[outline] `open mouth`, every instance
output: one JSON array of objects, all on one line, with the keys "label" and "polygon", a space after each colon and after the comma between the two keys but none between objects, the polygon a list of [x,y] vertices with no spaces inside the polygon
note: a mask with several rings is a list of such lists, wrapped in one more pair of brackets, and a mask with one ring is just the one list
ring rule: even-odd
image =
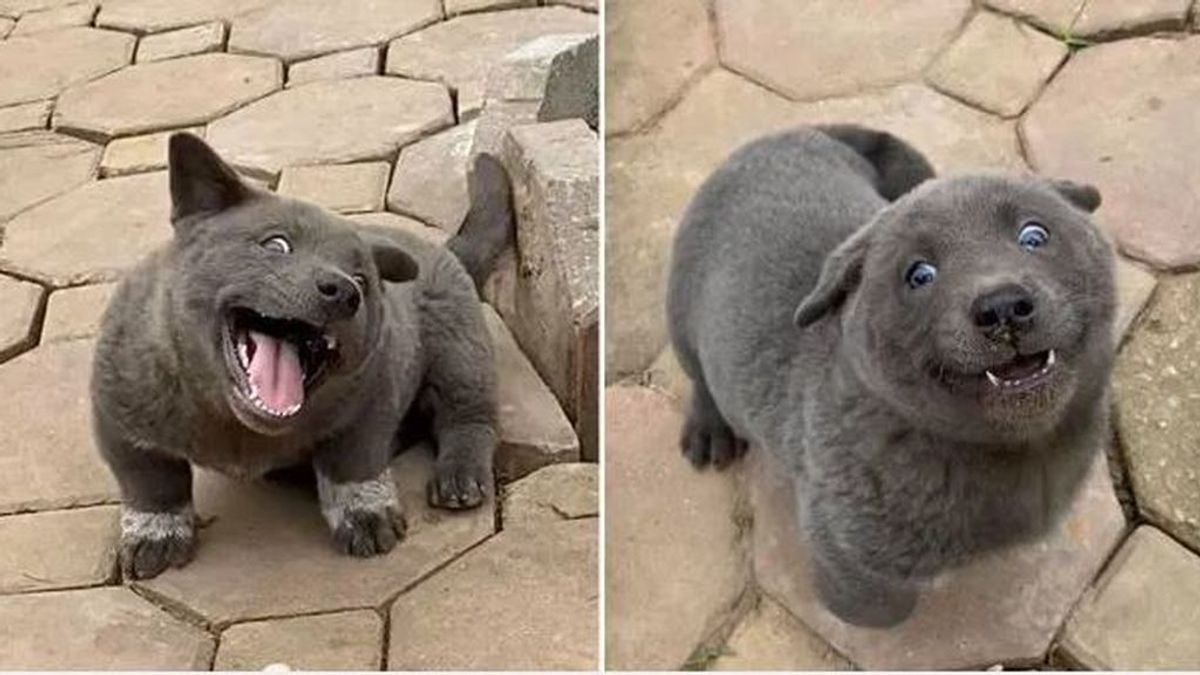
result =
[{"label": "open mouth", "polygon": [[988,381],[993,387],[1008,390],[1026,389],[1034,386],[1045,380],[1055,368],[1056,362],[1056,355],[1054,349],[1030,354],[1018,355],[1011,360],[1003,364],[993,366],[985,371],[985,375]]},{"label": "open mouth", "polygon": [[269,418],[282,419],[294,416],[301,410],[307,393],[318,384],[328,367],[338,356],[337,340],[316,326],[300,320],[268,317],[246,308],[234,308],[228,315],[227,328],[230,366],[239,392],[258,411]]}]

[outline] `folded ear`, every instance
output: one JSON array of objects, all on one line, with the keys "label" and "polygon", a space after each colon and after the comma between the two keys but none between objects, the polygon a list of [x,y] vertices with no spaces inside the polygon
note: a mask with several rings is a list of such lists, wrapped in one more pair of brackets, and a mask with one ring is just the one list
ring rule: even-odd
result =
[{"label": "folded ear", "polygon": [[1062,179],[1048,179],[1049,185],[1074,205],[1089,212],[1093,212],[1100,206],[1102,199],[1100,192],[1093,185]]},{"label": "folded ear", "polygon": [[189,133],[176,133],[170,137],[168,154],[170,190],[172,201],[172,223],[197,214],[219,212],[244,201],[252,195],[251,189],[240,179],[236,172],[217,155],[204,141]]},{"label": "folded ear", "polygon": [[847,297],[861,281],[863,267],[874,229],[873,224],[868,224],[857,231],[835,249],[826,259],[814,289],[801,301],[794,314],[794,323],[801,328],[811,325],[827,314],[837,309]]},{"label": "folded ear", "polygon": [[371,247],[373,258],[381,278],[385,281],[400,283],[416,279],[419,273],[419,266],[414,258],[394,244],[379,237],[369,237],[368,242]]}]

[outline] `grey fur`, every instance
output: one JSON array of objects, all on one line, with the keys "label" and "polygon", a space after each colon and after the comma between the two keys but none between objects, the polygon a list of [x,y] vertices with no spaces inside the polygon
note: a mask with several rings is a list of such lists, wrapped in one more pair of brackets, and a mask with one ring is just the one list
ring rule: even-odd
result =
[{"label": "grey fur", "polygon": [[[430,418],[438,450],[429,495],[433,505],[467,509],[483,502],[494,450],[494,372],[491,344],[471,277],[452,252],[399,231],[362,227],[313,205],[260,191],[243,182],[198,138],[178,133],[170,141],[173,240],[146,258],[124,278],[104,317],[92,375],[94,425],[99,449],[116,476],[127,509],[152,513],[180,512],[191,505],[191,464],[213,468],[237,476],[256,476],[276,467],[310,462],[322,478],[340,486],[372,481],[384,474],[394,453],[400,420],[410,411]],[[231,307],[249,308],[264,316],[301,321],[319,331],[337,350],[317,384],[307,387],[302,409],[291,418],[278,419],[256,411],[239,376],[227,326]],[[333,531],[335,543],[349,554],[364,555],[386,552],[403,533],[403,518],[367,509],[339,520],[350,532]],[[173,550],[142,546],[149,539],[131,531],[123,543],[123,551],[145,550],[143,564],[125,566],[135,578],[153,577],[194,547],[194,536],[181,538]],[[289,238],[293,251],[286,254],[264,250],[260,242],[279,233]]]},{"label": "grey fur", "polygon": [[[1061,516],[1107,432],[1107,384],[1113,356],[1111,329],[1114,301],[1111,249],[1085,213],[1100,203],[1095,188],[1035,177],[975,176],[936,179],[916,151],[886,133],[845,126],[791,131],[761,139],[737,151],[703,185],[686,212],[674,245],[667,307],[673,345],[695,389],[681,446],[693,463],[725,465],[751,444],[777,454],[795,477],[800,521],[814,559],[816,589],[826,605],[846,621],[869,626],[895,625],[912,611],[922,581],[978,553],[1041,535]],[[1035,308],[1032,321],[986,329],[978,303],[1015,287]],[[1010,367],[1018,353],[1049,362],[1051,348],[1057,360],[1047,375],[1021,391],[991,385],[985,372]],[[1051,232],[1048,245],[1031,251],[1016,245],[1017,231],[1031,217]],[[922,258],[936,263],[940,272],[932,283],[915,289],[904,282],[907,269]]]},{"label": "grey fur", "polygon": [[354,555],[363,556],[390,550],[398,539],[403,538],[407,525],[399,503],[390,469],[385,469],[379,476],[363,481],[335,482],[321,471],[316,471],[318,494],[322,513],[339,548]]}]

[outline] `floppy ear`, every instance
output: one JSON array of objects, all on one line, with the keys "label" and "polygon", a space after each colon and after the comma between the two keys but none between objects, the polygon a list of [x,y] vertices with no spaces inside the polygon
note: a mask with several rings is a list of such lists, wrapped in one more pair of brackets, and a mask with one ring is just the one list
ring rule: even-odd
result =
[{"label": "floppy ear", "polygon": [[400,283],[410,281],[417,278],[419,271],[419,265],[413,257],[393,244],[378,237],[371,237],[367,240],[371,247],[373,258],[381,278],[385,281]]},{"label": "floppy ear", "polygon": [[172,224],[199,213],[215,213],[229,208],[249,198],[253,192],[244,184],[234,170],[221,159],[205,142],[190,133],[176,133],[170,137],[168,154],[170,190],[172,202]]},{"label": "floppy ear", "polygon": [[801,302],[794,313],[794,323],[802,328],[812,324],[841,305],[845,298],[861,281],[863,267],[873,229],[873,223],[862,227],[840,245],[827,257],[814,288]]},{"label": "floppy ear", "polygon": [[910,144],[887,132],[850,124],[816,125],[818,130],[852,149],[872,165],[876,173],[876,191],[888,201],[894,201],[925,181],[935,177],[935,170],[927,159]]},{"label": "floppy ear", "polygon": [[1089,184],[1075,182],[1063,179],[1048,179],[1049,185],[1074,205],[1089,212],[1094,212],[1100,205],[1102,200],[1101,195],[1097,188]]}]

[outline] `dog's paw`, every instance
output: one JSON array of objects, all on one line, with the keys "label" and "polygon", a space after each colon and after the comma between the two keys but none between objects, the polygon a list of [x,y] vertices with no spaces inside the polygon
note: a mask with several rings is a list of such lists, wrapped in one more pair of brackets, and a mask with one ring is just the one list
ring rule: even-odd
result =
[{"label": "dog's paw", "polygon": [[719,469],[723,469],[747,452],[748,444],[734,434],[731,428],[723,422],[706,419],[700,420],[690,415],[684,426],[680,441],[682,453],[696,468],[703,468],[710,464]]},{"label": "dog's paw", "polygon": [[392,506],[379,509],[368,510],[351,509],[343,513],[332,532],[335,546],[340,552],[357,557],[368,557],[384,554],[390,551],[405,537],[407,529],[407,521],[400,509]]},{"label": "dog's paw", "polygon": [[427,491],[429,504],[440,508],[457,510],[478,507],[486,497],[489,473],[485,467],[467,463],[451,461],[443,462],[439,461],[435,466],[434,474],[428,484]]},{"label": "dog's paw", "polygon": [[869,628],[886,628],[894,626],[906,620],[914,610],[919,594],[917,588],[909,584],[886,582],[842,569],[836,570],[818,561],[815,565],[814,581],[818,596],[826,608],[846,623]]},{"label": "dog's paw", "polygon": [[154,578],[170,567],[182,567],[192,559],[196,547],[195,520],[193,510],[189,507],[181,512],[146,512],[129,509],[122,510],[119,556],[121,570],[124,580],[142,580]]}]

